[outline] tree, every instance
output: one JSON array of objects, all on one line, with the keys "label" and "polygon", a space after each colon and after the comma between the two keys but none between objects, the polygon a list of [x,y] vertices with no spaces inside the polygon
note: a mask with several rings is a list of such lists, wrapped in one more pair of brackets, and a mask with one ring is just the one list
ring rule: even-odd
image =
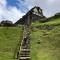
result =
[{"label": "tree", "polygon": [[8,27],[13,26],[13,25],[12,21],[5,20],[6,21],[2,20],[4,21],[1,21],[1,26],[7,26]]}]

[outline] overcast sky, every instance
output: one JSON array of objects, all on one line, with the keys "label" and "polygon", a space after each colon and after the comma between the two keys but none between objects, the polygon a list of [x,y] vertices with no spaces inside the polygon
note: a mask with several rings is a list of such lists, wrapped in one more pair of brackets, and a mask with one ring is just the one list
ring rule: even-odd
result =
[{"label": "overcast sky", "polygon": [[55,14],[56,13],[60,12],[60,0],[0,0],[0,21],[5,20],[10,20],[14,22],[15,22],[25,14],[28,12],[26,11],[29,11],[32,7],[37,6],[41,7],[42,10],[43,8],[43,14],[47,17],[49,17]]}]

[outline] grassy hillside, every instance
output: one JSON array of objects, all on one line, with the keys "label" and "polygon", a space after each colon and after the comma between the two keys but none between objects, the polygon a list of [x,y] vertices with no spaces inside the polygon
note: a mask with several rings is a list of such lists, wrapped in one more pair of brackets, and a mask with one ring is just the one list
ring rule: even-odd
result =
[{"label": "grassy hillside", "polygon": [[[55,19],[53,21],[53,19],[50,21],[44,23],[38,22],[36,22],[32,23],[31,28],[31,35],[30,33],[31,39],[31,60],[60,60],[60,18]],[[17,51],[15,51],[18,45],[18,44],[22,37],[22,31],[23,33],[21,26],[20,28],[18,27],[8,27],[10,28],[4,27],[0,27],[0,60],[17,60],[15,59],[14,58],[14,53]]]},{"label": "grassy hillside", "polygon": [[14,58],[14,54],[17,52],[15,51],[20,40],[22,36],[22,28],[16,27],[7,27],[9,28],[5,27],[0,27],[0,60],[16,60],[12,58]]},{"label": "grassy hillside", "polygon": [[[32,60],[60,60],[60,24],[59,26],[60,22],[60,18],[53,20],[43,23],[38,22],[32,23],[32,27],[34,28],[31,28],[31,56]],[[51,30],[38,28],[35,27],[39,27],[37,26],[41,27],[45,26],[44,27],[48,26],[48,27],[52,26],[53,28]]]},{"label": "grassy hillside", "polygon": [[52,19],[47,22],[43,23],[37,21],[34,23],[32,23],[32,26],[36,26],[34,27],[39,26],[45,26],[46,25],[51,26],[55,26],[60,24],[60,18],[55,18],[57,19]]}]

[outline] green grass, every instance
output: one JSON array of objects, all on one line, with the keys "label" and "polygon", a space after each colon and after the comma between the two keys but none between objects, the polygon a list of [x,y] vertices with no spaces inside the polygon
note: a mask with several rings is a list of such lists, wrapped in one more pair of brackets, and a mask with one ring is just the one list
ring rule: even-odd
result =
[{"label": "green grass", "polygon": [[0,60],[15,60],[14,57],[15,51],[16,53],[15,49],[16,49],[19,42],[22,36],[22,28],[16,27],[7,27],[9,28],[5,27],[0,27]]},{"label": "green grass", "polygon": [[[60,26],[58,25],[59,23],[60,25],[60,19],[56,19],[56,20],[49,21],[44,23],[40,23],[38,22],[32,23],[33,28],[34,27],[41,26],[45,25],[43,26],[49,25],[47,26],[52,26],[57,24],[57,25],[58,26],[54,26],[54,28],[50,30],[46,30],[35,28],[36,29],[32,28],[31,33],[31,59],[34,60],[60,60]],[[37,43],[40,42],[40,44]]]},{"label": "green grass", "polygon": [[[50,30],[46,29],[42,30],[44,29],[34,28],[32,28],[31,31],[31,35],[30,33],[31,39],[31,60],[60,60],[60,25],[59,27],[60,22],[60,18],[53,20],[43,23],[39,22],[32,23],[32,27],[35,27],[42,26],[42,27],[47,25],[48,26],[53,26],[54,28]],[[23,33],[21,26],[20,28],[18,27],[8,27],[10,28],[4,27],[0,27],[0,60],[17,60],[15,59],[14,59],[14,55],[16,51],[15,51],[19,42],[22,38],[22,31]],[[40,42],[40,44],[37,43]]]},{"label": "green grass", "polygon": [[44,25],[54,26],[60,24],[60,18],[56,18],[58,19],[53,19],[50,21],[43,23],[37,21],[34,23],[31,24],[36,27],[37,26],[46,26]]}]

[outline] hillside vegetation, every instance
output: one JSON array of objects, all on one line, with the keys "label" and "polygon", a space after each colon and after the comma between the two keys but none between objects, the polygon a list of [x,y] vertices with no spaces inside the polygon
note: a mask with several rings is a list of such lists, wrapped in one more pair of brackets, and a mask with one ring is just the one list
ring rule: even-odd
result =
[{"label": "hillside vegetation", "polygon": [[18,46],[18,44],[22,37],[22,28],[20,27],[21,28],[17,27],[0,27],[0,60],[15,60],[14,57],[14,53],[15,55],[17,51],[16,50]]},{"label": "hillside vegetation", "polygon": [[[60,18],[56,18],[58,19],[54,19],[50,20],[47,22],[42,23],[37,21],[32,23],[31,26],[31,35],[30,33],[31,39],[31,54],[30,52],[31,56],[31,60],[60,60]],[[19,41],[21,44],[23,30],[22,30],[21,26],[20,28],[18,27],[0,27],[0,60],[17,60],[15,59],[14,58],[14,54],[16,54],[16,50],[19,44]]]},{"label": "hillside vegetation", "polygon": [[44,25],[53,26],[60,25],[60,18],[55,18],[57,19],[52,19],[47,22],[43,23],[37,21],[34,23],[32,23],[32,26],[36,26],[34,27],[41,26],[46,26]]},{"label": "hillside vegetation", "polygon": [[[53,21],[53,19],[50,21],[44,23],[36,22],[32,23],[31,27],[32,25],[31,32],[31,56],[32,60],[60,60],[60,18],[55,19]],[[52,26],[52,27],[50,30],[49,28]],[[45,27],[48,26],[48,28]],[[42,27],[42,28],[41,29],[41,27]]]}]

